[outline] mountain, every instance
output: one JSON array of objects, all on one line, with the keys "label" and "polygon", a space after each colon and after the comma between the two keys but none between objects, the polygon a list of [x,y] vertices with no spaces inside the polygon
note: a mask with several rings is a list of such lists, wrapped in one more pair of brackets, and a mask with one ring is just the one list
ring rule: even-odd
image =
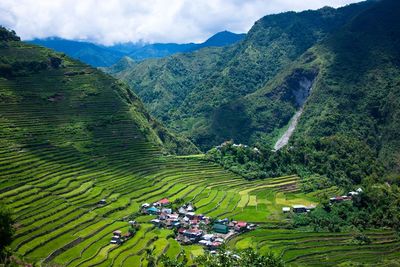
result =
[{"label": "mountain", "polygon": [[[48,49],[21,42],[14,32],[0,28],[0,216],[3,226],[13,228],[13,240],[1,240],[0,251],[6,246],[14,265],[69,266],[192,266],[220,265],[229,266],[262,264],[277,266],[398,266],[400,191],[399,167],[400,55],[399,1],[383,0],[369,4],[350,16],[343,25],[331,30],[289,63],[277,67],[275,75],[251,93],[232,98],[222,105],[220,116],[228,116],[236,134],[265,134],[255,147],[227,142],[213,149],[207,155],[172,156],[169,152],[196,152],[192,144],[171,134],[149,115],[139,99],[127,86],[99,70]],[[191,57],[208,54],[189,66],[200,74],[212,71],[232,48],[211,47],[186,55],[187,61],[168,61],[170,73],[191,76],[191,72],[185,72]],[[197,235],[199,221],[209,221],[217,223],[214,230],[225,230],[222,223],[235,224],[235,236],[228,235],[218,257],[210,254],[207,247],[184,237]],[[192,207],[199,220],[188,220],[180,214],[180,225],[191,230],[183,232],[172,229],[162,213],[158,220],[143,207],[161,200],[171,203],[173,212]],[[269,144],[274,131],[289,132],[277,122],[295,127],[288,143],[272,152]],[[131,68],[146,62],[147,66],[161,61],[156,59],[139,63],[125,57],[119,66]],[[215,232],[204,226],[200,228],[207,234]],[[11,212],[11,219],[3,220],[5,214]],[[292,44],[282,47],[293,52]],[[170,82],[165,71],[162,78]],[[267,37],[272,27],[266,27]],[[186,77],[181,80],[184,89]],[[6,227],[0,227],[3,236]]]},{"label": "mountain", "polygon": [[75,41],[67,40],[59,38],[47,38],[45,39],[35,39],[28,42],[30,43],[46,47],[66,54],[85,63],[95,67],[105,66],[109,66],[119,61],[125,54],[125,53],[105,47],[97,45],[92,43]]},{"label": "mountain", "polygon": [[[1,88],[0,97],[2,118],[1,122],[2,144],[16,147],[24,145],[42,144],[47,146],[70,147],[79,151],[99,156],[108,151],[127,150],[136,144],[136,140],[147,140],[150,145],[157,147],[162,151],[176,153],[192,153],[198,150],[188,141],[174,136],[148,114],[141,102],[131,90],[111,77],[96,69],[50,50],[21,42],[5,42],[1,49],[0,66]],[[12,136],[7,135],[10,131],[14,132]]]},{"label": "mountain", "polygon": [[[236,100],[254,92],[263,87],[276,75],[314,45],[339,29],[358,14],[370,6],[373,2],[365,2],[336,9],[327,7],[316,11],[290,12],[267,16],[256,22],[243,41],[227,47],[212,47],[199,50],[192,53],[177,54],[167,58],[147,60],[134,65],[122,70],[120,66],[107,69],[110,73],[128,83],[143,101],[152,114],[174,131],[185,134],[197,145],[202,149],[206,150],[226,140],[233,139],[237,142],[247,143],[270,142],[265,136],[261,136],[250,127],[251,121],[245,116],[242,106],[234,104]],[[260,116],[267,116],[271,120],[263,126],[262,133],[271,133],[287,124],[294,111],[291,106],[286,109],[279,109],[279,114],[272,109]]]},{"label": "mountain", "polygon": [[131,58],[139,61],[150,58],[161,58],[169,56],[177,53],[188,52],[196,50],[197,45],[193,43],[184,44],[168,43],[156,43],[154,44],[149,44],[134,50],[130,52],[127,56]]},{"label": "mountain", "polygon": [[370,148],[384,166],[386,172],[400,173],[400,135],[398,131],[400,127],[400,26],[400,2],[393,0],[382,0],[355,18],[340,31],[312,49],[301,58],[301,62],[297,69],[313,68],[318,72],[309,98],[306,103],[294,140],[298,141],[305,138],[316,139],[335,135],[344,136],[361,142]]},{"label": "mountain", "polygon": [[214,35],[207,40],[203,43],[197,45],[197,48],[211,47],[212,46],[214,47],[227,46],[238,42],[245,38],[246,34],[237,34],[227,31],[223,31]]},{"label": "mountain", "polygon": [[300,172],[317,173],[324,175],[341,185],[361,182],[364,177],[398,177],[400,170],[400,136],[398,132],[400,125],[400,96],[399,92],[400,78],[400,27],[400,2],[392,0],[385,0],[377,2],[324,40],[312,47],[263,87],[252,93],[227,104],[216,112],[216,117],[220,119],[219,128],[228,115],[231,123],[225,129],[231,132],[240,130],[240,134],[245,133],[253,137],[261,137],[258,146],[272,147],[276,140],[270,136],[282,135],[293,116],[297,116],[292,136],[289,135],[289,145],[276,147],[280,152],[266,157],[272,162],[266,162],[262,169],[270,175],[282,175],[286,173]]},{"label": "mountain", "polygon": [[168,44],[158,43],[143,46],[142,48],[136,49],[128,55],[130,57],[136,60],[142,60],[150,58],[162,58],[178,53],[187,52],[191,52],[207,47],[219,47],[228,46],[238,42],[242,40],[245,36],[245,34],[237,34],[227,31],[223,31],[214,35],[202,43],[196,44],[194,43],[184,44],[166,43]]},{"label": "mountain", "polygon": [[214,35],[204,42],[199,44],[191,43],[186,44],[164,43],[147,44],[137,43],[124,43],[111,46],[104,46],[86,42],[68,40],[57,38],[35,39],[28,42],[39,45],[56,50],[56,51],[63,52],[72,57],[95,67],[103,67],[110,66],[118,62],[122,57],[127,56],[135,60],[142,60],[150,58],[162,58],[177,53],[194,51],[206,47],[214,46],[218,47],[231,45],[243,39],[246,34],[236,34],[228,31],[224,31]]},{"label": "mountain", "polygon": [[[239,125],[250,133],[257,133],[267,139],[269,134],[266,126],[277,129],[284,137],[294,123],[294,130],[289,135],[289,143],[277,146],[271,151],[274,142],[264,146],[260,141],[257,150],[228,142],[208,152],[208,158],[249,179],[262,178],[296,173],[303,178],[303,190],[309,192],[334,186],[348,190],[355,188],[362,188],[362,194],[346,204],[335,205],[336,197],[328,200],[308,216],[301,217],[297,222],[299,226],[313,225],[314,229],[330,229],[330,231],[340,231],[337,225],[353,228],[363,229],[387,227],[398,229],[400,201],[400,112],[400,2],[396,0],[373,1],[371,6],[356,16],[342,27],[309,49],[260,89],[233,102],[228,104],[222,114],[231,113],[232,125]],[[290,123],[284,122],[282,114],[286,114],[293,118]],[[288,124],[281,128],[278,120]],[[233,113],[241,109],[241,113]]]},{"label": "mountain", "polygon": [[[174,233],[172,229],[156,227],[151,221],[154,217],[143,214],[141,208],[143,203],[153,203],[166,198],[173,202],[172,209],[189,202],[199,213],[216,218],[230,217],[239,220],[249,219],[266,223],[273,207],[266,198],[277,193],[296,195],[298,176],[292,176],[255,182],[249,182],[215,164],[204,160],[203,155],[187,156],[172,156],[168,151],[198,152],[188,140],[179,140],[148,115],[141,102],[127,86],[99,70],[48,49],[21,42],[15,34],[0,27],[0,218],[2,224],[0,254],[7,247],[7,255],[13,252],[12,265],[85,266],[148,266],[149,256],[153,257],[155,267],[165,254],[174,259],[183,250],[185,254],[182,265],[193,266],[195,257],[204,252],[203,246],[184,246],[173,237]],[[248,200],[256,197],[251,192],[266,188],[269,193],[260,195],[258,209]],[[122,245],[113,243],[115,230],[129,234]],[[12,242],[3,232],[11,228]],[[147,255],[143,252],[145,248],[150,248],[154,255]],[[318,200],[305,197],[304,201],[314,203]],[[5,214],[12,213],[11,219],[4,220]],[[269,220],[276,221],[278,217],[274,214]],[[282,199],[282,205],[289,203]]]}]

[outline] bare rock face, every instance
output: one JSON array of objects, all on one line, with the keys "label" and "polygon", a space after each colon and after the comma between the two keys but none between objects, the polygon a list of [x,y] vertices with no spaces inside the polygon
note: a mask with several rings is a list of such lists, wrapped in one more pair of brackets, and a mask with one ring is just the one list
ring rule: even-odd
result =
[{"label": "bare rock face", "polygon": [[303,107],[308,98],[311,93],[312,89],[316,75],[310,75],[299,77],[295,80],[290,81],[290,87],[288,91],[291,93],[294,98],[296,105],[300,107],[291,120],[288,128],[278,141],[274,144],[274,150],[277,151],[283,147],[287,145],[291,136],[292,136],[301,116],[303,112]]}]

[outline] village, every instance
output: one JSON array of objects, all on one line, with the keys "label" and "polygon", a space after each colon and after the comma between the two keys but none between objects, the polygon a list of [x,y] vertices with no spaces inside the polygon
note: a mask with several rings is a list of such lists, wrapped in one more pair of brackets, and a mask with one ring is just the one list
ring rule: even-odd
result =
[{"label": "village", "polygon": [[211,251],[216,249],[224,243],[229,238],[236,234],[255,229],[256,225],[241,221],[232,221],[226,218],[222,219],[215,219],[199,214],[194,213],[196,208],[190,203],[187,203],[179,205],[172,204],[167,198],[164,198],[152,204],[146,203],[142,204],[141,211],[143,214],[154,215],[158,217],[149,221],[156,226],[162,228],[173,229],[176,234],[176,240],[182,244],[186,245],[193,244],[199,244],[205,246]]},{"label": "village", "polygon": [[[147,203],[142,203],[140,212],[144,215],[152,215],[157,217],[149,221],[156,227],[170,229],[174,231],[176,235],[175,239],[183,245],[197,244],[202,245],[211,251],[215,250],[225,242],[229,238],[237,234],[252,230],[256,228],[256,224],[250,224],[243,221],[232,221],[227,218],[221,219],[215,219],[199,214],[195,214],[195,207],[190,203],[182,204],[177,207],[177,204],[172,202],[166,198],[160,200],[151,204]],[[133,236],[141,226],[135,221],[129,221],[130,228],[126,234],[119,230],[113,231],[110,244],[120,245]],[[104,204],[105,200],[101,200],[100,203]]]},{"label": "village", "polygon": [[[229,220],[228,218],[221,219],[208,217],[201,214],[195,214],[196,207],[191,203],[182,203],[182,200],[176,200],[173,204],[168,198],[163,198],[156,202],[152,203],[143,203],[140,209],[140,213],[144,215],[152,215],[156,217],[149,221],[158,228],[164,228],[173,230],[175,234],[175,239],[183,245],[200,244],[212,252],[216,253],[215,250],[230,238],[238,234],[256,229],[257,225],[242,221]],[[128,232],[123,234],[120,230],[114,231],[111,239],[110,244],[120,245],[133,236],[141,226],[135,221],[128,221],[130,226]],[[310,206],[300,205],[294,205],[291,207],[282,207],[282,213],[291,213],[299,214],[309,212],[315,208],[314,204]],[[330,199],[330,205],[351,200],[355,196],[363,192],[359,187],[356,191],[350,191],[347,195],[332,197]],[[98,204],[105,204],[106,200],[102,199]]]},{"label": "village", "polygon": [[[336,203],[340,203],[346,201],[350,201],[356,196],[363,192],[364,191],[360,188],[356,189],[358,190],[348,192],[348,194],[347,195],[337,196],[331,197],[329,200],[329,204],[332,205]],[[309,212],[314,209],[316,209],[314,205],[309,206],[301,205],[293,205],[291,209],[291,207],[283,207],[282,210],[283,213],[288,213],[292,211],[294,212],[292,213],[305,213]]]}]

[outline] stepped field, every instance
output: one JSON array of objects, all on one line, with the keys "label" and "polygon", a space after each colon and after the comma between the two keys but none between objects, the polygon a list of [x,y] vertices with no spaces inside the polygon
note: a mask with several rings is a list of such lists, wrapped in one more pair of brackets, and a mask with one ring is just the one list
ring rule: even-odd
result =
[{"label": "stepped field", "polygon": [[[143,248],[154,245],[158,254],[165,252],[173,256],[183,248],[168,236],[172,232],[155,229],[148,223],[151,217],[136,218],[144,223],[140,233],[121,247],[109,245],[110,234],[114,229],[127,229],[126,217],[137,213],[140,204],[167,197],[173,200],[180,198],[193,202],[202,213],[217,217],[241,218],[257,222],[266,222],[271,215],[277,213],[279,206],[272,205],[271,190],[282,191],[296,191],[298,177],[292,176],[254,182],[249,182],[198,157],[167,157],[159,139],[160,129],[148,126],[154,123],[142,108],[141,103],[129,90],[112,78],[92,68],[45,49],[15,41],[5,43],[0,50],[1,60],[9,63],[14,74],[0,78],[0,174],[0,200],[13,210],[18,225],[12,249],[27,261],[54,262],[71,266],[124,264],[128,266],[144,261]],[[49,64],[52,58],[61,58],[61,65],[54,67]],[[107,199],[107,205],[101,207],[96,204],[103,198]],[[190,255],[202,250],[197,247],[187,251]],[[33,70],[31,66],[40,66]]]},{"label": "stepped field", "polygon": [[[188,256],[190,265],[195,256],[205,253],[200,246],[182,246],[172,238],[172,231],[156,228],[148,222],[154,217],[138,215],[139,206],[145,202],[152,202],[167,197],[172,200],[180,198],[194,203],[200,213],[215,217],[250,221],[265,227],[286,224],[286,219],[281,213],[281,207],[294,204],[315,204],[318,197],[299,193],[297,176],[281,177],[249,182],[198,156],[179,157],[166,155],[162,140],[167,133],[148,115],[132,92],[112,78],[95,69],[45,49],[15,41],[8,41],[0,45],[0,57],[3,69],[11,68],[12,72],[0,77],[0,199],[13,211],[17,230],[11,247],[16,254],[29,262],[52,263],[68,266],[146,266],[146,248],[153,247],[156,258],[163,254],[174,258],[182,251]],[[340,249],[346,250],[348,257],[358,259],[373,259],[367,247],[352,245],[334,248],[330,242],[316,244],[306,237],[319,234],[299,233],[295,231],[272,230],[260,229],[235,238],[230,242],[237,247],[255,245],[263,250],[269,248],[284,254],[284,259],[291,263],[300,264],[309,260],[318,264],[319,251],[341,262],[343,254],[336,253]],[[135,218],[142,226],[135,236],[121,246],[109,244],[112,231],[117,230],[127,231],[129,218]],[[398,244],[391,232],[373,232],[379,242],[370,245],[382,249],[381,256],[392,251],[394,256]],[[60,66],[51,63],[54,58],[62,59]],[[107,199],[107,204],[103,206],[96,204],[102,199]],[[291,247],[296,240],[300,241],[301,247]],[[315,246],[318,250],[311,252]]]},{"label": "stepped field", "polygon": [[353,261],[365,263],[373,263],[385,259],[397,259],[400,255],[400,241],[396,232],[391,230],[381,231],[366,231],[366,235],[372,240],[371,244],[359,245],[355,243],[352,235],[347,233],[306,232],[283,230],[259,229],[236,237],[229,241],[230,245],[239,249],[243,249],[247,247],[252,247],[256,248],[261,252],[272,251],[282,256],[285,262],[290,266],[334,266],[342,262]]},{"label": "stepped field", "polygon": [[[38,146],[16,151],[5,152],[1,154],[2,185],[0,199],[15,211],[18,227],[12,247],[17,253],[29,261],[52,261],[70,266],[101,265],[108,266],[114,261],[136,261],[130,258],[142,256],[143,248],[151,244],[166,251],[173,250],[172,255],[176,255],[182,248],[176,241],[168,237],[172,231],[154,229],[148,222],[153,217],[143,216],[135,219],[143,222],[140,232],[131,240],[119,247],[109,245],[111,231],[119,229],[127,229],[128,225],[125,217],[137,213],[140,203],[156,201],[165,196],[173,200],[179,197],[192,202],[198,207],[198,212],[221,218],[228,217],[263,223],[279,218],[279,208],[286,203],[272,205],[278,199],[267,193],[284,188],[289,184],[296,183],[297,177],[278,178],[251,183],[223,170],[218,166],[196,159],[181,159],[167,158],[165,162],[155,160],[151,157],[144,157],[144,164],[133,161],[127,164],[116,163],[97,163],[77,157],[72,150],[64,149],[60,154],[57,148],[49,148]],[[104,206],[97,206],[97,202],[104,197],[109,203]],[[42,158],[43,154],[50,158]]]}]

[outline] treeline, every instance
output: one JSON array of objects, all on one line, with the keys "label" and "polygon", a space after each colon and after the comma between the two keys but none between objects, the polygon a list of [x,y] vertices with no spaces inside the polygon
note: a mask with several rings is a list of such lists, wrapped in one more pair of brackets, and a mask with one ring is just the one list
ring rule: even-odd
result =
[{"label": "treeline", "polygon": [[270,177],[297,174],[302,178],[302,191],[309,192],[333,186],[337,186],[346,191],[354,190],[355,186],[361,186],[365,191],[351,201],[330,205],[328,195],[323,196],[323,202],[314,210],[307,214],[293,216],[293,227],[300,227],[308,226],[317,231],[330,231],[337,232],[342,230],[375,228],[388,227],[400,230],[400,180],[398,176],[385,173],[384,169],[374,153],[365,143],[344,136],[336,135],[313,140],[304,139],[291,143],[280,151],[274,152],[267,148],[254,148],[242,145],[236,145],[231,142],[227,142],[220,146],[211,150],[207,154],[208,159],[217,163],[249,180],[258,179],[266,179]]},{"label": "treeline", "polygon": [[20,37],[17,36],[15,31],[12,30],[10,31],[5,28],[6,27],[0,26],[0,41],[20,41]]},{"label": "treeline", "polygon": [[[260,254],[260,253],[252,248],[247,248],[243,250],[237,251],[228,250],[224,244],[223,246],[219,247],[216,254],[212,254],[207,252],[203,255],[196,257],[195,260],[196,265],[192,266],[219,267],[256,267],[260,266],[265,267],[284,267],[285,265],[283,261],[280,256],[276,256],[271,252],[269,252],[265,255]],[[161,256],[161,261],[164,267],[182,267],[187,266],[187,259],[184,253],[180,253],[177,257],[177,259],[171,259],[165,255]],[[155,262],[154,258],[151,262]]]},{"label": "treeline", "polygon": [[275,152],[265,148],[254,148],[227,142],[220,146],[211,150],[207,154],[207,158],[244,177],[249,180],[287,175],[298,174],[301,178],[301,187],[304,192],[309,192],[333,186],[337,186],[347,192],[360,185],[365,191],[361,194],[354,197],[352,201],[335,204],[331,205],[328,201],[331,196],[325,195],[323,202],[315,210],[307,214],[294,216],[293,227],[300,227],[308,226],[318,231],[339,231],[353,229],[360,229],[388,227],[400,230],[400,180],[398,176],[386,173],[374,152],[364,143],[355,139],[339,135],[312,140],[304,139],[293,141],[286,147],[279,151]]},{"label": "treeline", "polygon": [[315,231],[329,231],[333,232],[348,231],[355,231],[359,233],[355,237],[355,241],[363,243],[368,243],[369,241],[362,233],[363,230],[370,228],[378,228],[387,227],[400,231],[400,215],[399,211],[400,203],[400,187],[396,184],[369,183],[365,182],[363,187],[365,191],[358,195],[353,197],[352,201],[347,201],[330,205],[328,201],[323,202],[314,210],[308,214],[294,215],[293,227],[302,227],[306,226],[310,227]]},{"label": "treeline", "polygon": [[[299,175],[303,178],[313,179],[317,183],[314,188],[308,188],[307,191],[318,189],[325,184],[328,186],[335,184],[339,186],[349,187],[353,184],[359,184],[364,177],[372,176],[376,177],[382,174],[383,170],[374,153],[366,144],[355,139],[340,135],[333,136],[314,139],[302,139],[291,143],[286,147],[278,151],[273,151],[268,147],[263,147],[255,148],[235,145],[230,141],[221,146],[210,150],[207,154],[208,159],[217,163],[249,180],[295,174]],[[319,179],[322,184],[317,184]],[[314,179],[317,174],[318,179]],[[311,182],[307,186],[312,186]]]}]

